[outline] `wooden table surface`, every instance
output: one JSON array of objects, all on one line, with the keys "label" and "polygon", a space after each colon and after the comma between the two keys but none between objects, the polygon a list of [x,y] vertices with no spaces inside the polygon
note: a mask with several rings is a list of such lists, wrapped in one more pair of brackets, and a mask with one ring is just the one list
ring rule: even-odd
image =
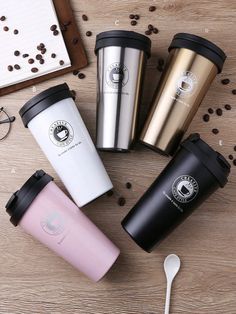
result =
[{"label": "wooden table surface", "polygon": [[[236,314],[236,178],[236,167],[232,165],[232,170],[228,185],[223,189],[219,190],[188,219],[151,254],[145,253],[134,244],[120,226],[121,220],[153,181],[167,163],[169,159],[141,146],[131,153],[123,154],[102,153],[101,156],[115,187],[115,193],[113,197],[104,196],[82,210],[121,248],[121,256],[104,280],[96,284],[91,282],[68,264],[26,234],[19,228],[14,228],[9,222],[9,218],[4,209],[4,205],[12,193],[37,169],[41,168],[53,175],[61,188],[62,184],[36,143],[28,130],[24,128],[18,114],[18,110],[26,101],[37,93],[56,84],[67,82],[77,93],[76,103],[94,139],[95,132],[96,82],[96,59],[93,53],[96,34],[104,30],[117,29],[128,29],[144,33],[149,23],[154,24],[161,31],[156,35],[152,35],[152,57],[148,63],[143,102],[143,107],[147,108],[160,75],[156,67],[158,57],[167,58],[167,49],[173,35],[178,32],[190,32],[207,37],[224,49],[228,56],[223,72],[216,78],[195,117],[188,132],[199,132],[205,140],[227,157],[231,152],[236,159],[236,153],[233,148],[236,143],[236,96],[231,93],[236,87],[236,0],[196,1],[172,0],[158,1],[99,1],[73,0],[74,11],[83,36],[90,63],[83,71],[87,75],[83,81],[70,74],[0,98],[0,105],[6,107],[10,114],[16,115],[17,119],[7,140],[0,142],[0,282],[0,313],[9,314],[54,313],[69,314],[73,313],[90,314],[151,314],[164,312],[164,305],[166,282],[163,270],[163,260],[170,253],[177,253],[182,261],[181,271],[173,285],[171,313],[214,314]],[[209,107],[216,108],[226,105],[231,103],[232,111],[225,111],[222,117],[213,116],[208,123],[203,122],[202,117]],[[130,26],[129,13],[141,14],[137,27]],[[127,202],[124,207],[117,206],[118,196],[124,196]],[[221,84],[221,78],[229,78],[232,82],[225,86]],[[216,126],[221,132],[215,136],[210,130]],[[80,16],[84,13],[88,15],[90,21],[84,22]],[[154,3],[157,7],[156,12],[151,13],[148,9]],[[128,181],[132,183],[132,190],[127,190],[124,184]],[[92,38],[84,35],[89,29],[93,32]]]}]

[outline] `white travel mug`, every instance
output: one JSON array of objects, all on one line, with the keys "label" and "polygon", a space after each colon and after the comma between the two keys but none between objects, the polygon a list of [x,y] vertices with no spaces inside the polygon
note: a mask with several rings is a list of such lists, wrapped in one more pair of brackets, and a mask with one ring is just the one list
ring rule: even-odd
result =
[{"label": "white travel mug", "polygon": [[61,179],[70,194],[80,208],[105,193],[113,187],[110,179],[98,154],[86,127],[72,98],[68,85],[66,83],[48,89],[37,95],[30,100],[21,108],[19,112],[25,127],[29,128],[42,150]]}]

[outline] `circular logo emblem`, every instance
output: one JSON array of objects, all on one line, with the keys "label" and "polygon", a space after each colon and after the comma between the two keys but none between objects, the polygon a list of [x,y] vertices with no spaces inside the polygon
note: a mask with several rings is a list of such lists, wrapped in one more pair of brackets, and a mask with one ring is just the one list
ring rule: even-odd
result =
[{"label": "circular logo emblem", "polygon": [[189,71],[186,71],[182,73],[182,75],[178,78],[177,83],[177,95],[180,96],[187,96],[191,95],[195,92],[198,81],[196,75]]},{"label": "circular logo emblem", "polygon": [[69,123],[63,120],[60,120],[55,122],[50,126],[49,131],[49,135],[52,142],[56,145],[60,147],[63,147],[68,145],[72,142],[74,135],[73,129]]},{"label": "circular logo emblem", "polygon": [[197,181],[192,177],[187,175],[182,175],[175,180],[172,186],[172,193],[175,199],[180,202],[182,203],[186,203],[191,201],[195,198],[198,193],[199,189]]},{"label": "circular logo emblem", "polygon": [[57,235],[62,234],[65,228],[64,224],[64,220],[62,216],[58,213],[57,212],[53,212],[49,214],[42,220],[41,221],[41,226],[42,228],[47,234],[52,235]]},{"label": "circular logo emblem", "polygon": [[121,86],[125,86],[127,84],[129,77],[129,73],[127,68],[125,65],[121,65],[121,64],[117,62],[112,64],[108,67],[108,68],[106,72],[106,81],[109,86],[115,89],[117,89],[121,84]]}]

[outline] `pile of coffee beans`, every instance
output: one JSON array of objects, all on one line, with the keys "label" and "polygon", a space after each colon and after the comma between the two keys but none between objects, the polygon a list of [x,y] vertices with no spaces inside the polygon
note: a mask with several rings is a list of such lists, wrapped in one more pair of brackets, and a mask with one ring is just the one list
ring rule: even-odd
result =
[{"label": "pile of coffee beans", "polygon": [[54,36],[60,35],[59,34],[59,32],[57,28],[58,28],[56,24],[52,25],[51,25],[50,29],[52,32]]},{"label": "pile of coffee beans", "polygon": [[145,32],[146,35],[158,34],[159,32],[159,30],[151,24],[149,24],[146,31]]},{"label": "pile of coffee beans", "polygon": [[83,79],[87,76],[86,75],[78,70],[74,70],[73,73],[74,76],[78,76],[79,79]]},{"label": "pile of coffee beans", "polygon": [[130,24],[133,26],[136,26],[138,22],[136,22],[140,19],[140,15],[138,14],[134,14],[132,12],[129,16],[130,21],[131,20]]}]

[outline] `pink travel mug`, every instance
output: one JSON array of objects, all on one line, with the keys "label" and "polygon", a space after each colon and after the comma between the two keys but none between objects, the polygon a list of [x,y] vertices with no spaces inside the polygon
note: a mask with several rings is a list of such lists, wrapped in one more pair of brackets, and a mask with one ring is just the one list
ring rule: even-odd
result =
[{"label": "pink travel mug", "polygon": [[6,206],[6,210],[11,217],[10,220],[14,226],[20,225],[24,230],[49,248],[91,279],[98,282],[108,271],[116,260],[119,255],[120,251],[81,211],[59,188],[53,181],[53,178],[41,170],[35,172],[19,190],[13,194]]}]

